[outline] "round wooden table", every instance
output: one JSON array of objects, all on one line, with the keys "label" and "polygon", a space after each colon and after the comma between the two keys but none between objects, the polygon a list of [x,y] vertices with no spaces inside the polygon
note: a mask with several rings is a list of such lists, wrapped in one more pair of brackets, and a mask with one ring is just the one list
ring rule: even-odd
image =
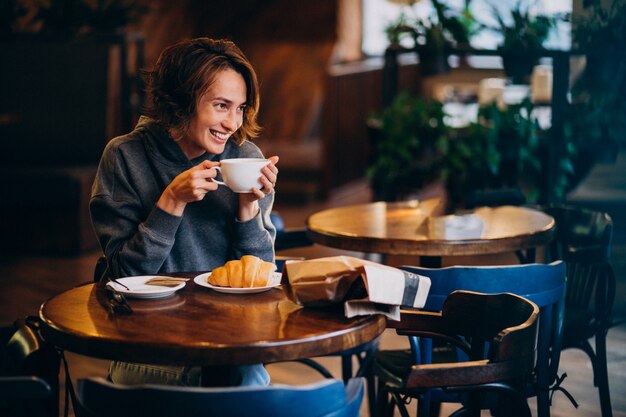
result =
[{"label": "round wooden table", "polygon": [[415,255],[423,257],[434,257],[491,254],[531,250],[550,241],[554,232],[555,222],[552,217],[538,210],[515,206],[505,206],[493,208],[483,207],[461,214],[473,214],[482,220],[482,230],[476,236],[460,239],[451,239],[441,235],[441,230],[432,227],[433,221],[443,218],[435,215],[438,208],[438,200],[426,200],[391,203],[378,202],[327,209],[313,214],[306,220],[307,234],[314,242],[327,246],[354,251],[394,255]]},{"label": "round wooden table", "polygon": [[[291,302],[281,290],[275,289],[262,293],[242,295],[224,294],[200,286],[189,280],[184,288],[169,297],[160,299],[128,299],[134,313],[128,315],[111,313],[105,291],[94,284],[83,285],[61,293],[42,304],[39,313],[43,323],[41,329],[44,339],[57,347],[84,355],[106,359],[155,364],[216,366],[265,363],[319,356],[345,351],[367,343],[377,338],[385,330],[386,320],[381,314],[346,319],[342,307],[327,309],[303,308]],[[191,277],[196,274],[176,274]]]}]

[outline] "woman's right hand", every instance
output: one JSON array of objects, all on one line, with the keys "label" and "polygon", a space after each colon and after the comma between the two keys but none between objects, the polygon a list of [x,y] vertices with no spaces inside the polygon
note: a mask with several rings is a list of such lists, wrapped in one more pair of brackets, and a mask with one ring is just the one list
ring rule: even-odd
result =
[{"label": "woman's right hand", "polygon": [[208,192],[218,188],[218,184],[212,181],[216,174],[215,166],[219,166],[219,162],[204,161],[203,162],[180,174],[168,185],[157,202],[157,206],[166,212],[173,215],[182,216],[187,203],[202,200]]}]

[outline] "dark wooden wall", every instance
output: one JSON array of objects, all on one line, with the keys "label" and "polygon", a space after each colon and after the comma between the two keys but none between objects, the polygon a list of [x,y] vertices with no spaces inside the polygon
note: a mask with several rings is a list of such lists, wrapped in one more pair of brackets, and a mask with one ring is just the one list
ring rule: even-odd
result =
[{"label": "dark wooden wall", "polygon": [[260,121],[264,129],[261,140],[291,142],[300,140],[313,134],[315,124],[314,115],[319,111],[325,78],[326,69],[330,63],[336,36],[337,10],[337,0],[297,2],[289,0],[239,0],[227,1],[186,0],[179,2],[159,0],[150,2],[153,12],[144,19],[139,29],[146,35],[146,65],[153,65],[163,47],[183,38],[204,36],[229,38],[236,42],[253,63],[260,79],[262,100],[261,104]]},{"label": "dark wooden wall", "polygon": [[268,155],[278,154],[281,158],[281,195],[306,190],[308,196],[319,196],[321,187],[325,160],[321,154],[320,125],[327,70],[332,61],[337,35],[337,0],[305,2],[286,0],[234,0],[230,1],[184,0],[177,2],[166,0],[148,1],[153,9],[137,29],[145,35],[145,58],[147,67],[153,66],[163,48],[181,39],[200,36],[227,38],[235,41],[251,61],[257,72],[261,89],[261,104],[259,121],[263,129],[261,136],[254,141]]}]

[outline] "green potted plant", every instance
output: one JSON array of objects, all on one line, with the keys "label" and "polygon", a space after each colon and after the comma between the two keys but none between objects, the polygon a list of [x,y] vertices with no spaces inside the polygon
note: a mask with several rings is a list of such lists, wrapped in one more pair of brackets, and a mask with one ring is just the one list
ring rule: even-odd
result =
[{"label": "green potted plant", "polygon": [[376,200],[391,201],[401,199],[405,195],[415,191],[437,178],[439,169],[440,148],[444,145],[451,130],[444,122],[445,114],[441,103],[412,96],[404,92],[398,95],[391,105],[381,111],[370,120],[376,120],[377,139],[374,144],[373,156],[367,174]]},{"label": "green potted plant", "polygon": [[427,76],[446,72],[450,69],[447,59],[451,48],[459,46],[468,46],[472,32],[476,28],[475,23],[469,11],[468,3],[462,13],[457,13],[439,0],[431,0],[433,8],[433,14],[423,18],[419,17],[409,18],[406,13],[402,13],[398,20],[387,26],[386,32],[389,43],[393,46],[399,45],[404,38],[412,39],[413,47],[417,50],[420,60],[420,74]]},{"label": "green potted plant", "polygon": [[542,15],[533,15],[528,4],[523,0],[518,0],[514,8],[509,11],[509,17],[503,16],[499,9],[493,5],[492,9],[493,17],[496,23],[495,25],[482,23],[483,28],[502,34],[502,43],[497,47],[502,57],[505,74],[509,77],[514,84],[528,84],[530,75],[534,67],[545,50],[544,43],[559,21],[564,21],[568,19],[568,15],[564,14]]},{"label": "green potted plant", "polygon": [[[626,42],[626,2],[614,0],[609,4],[597,2],[585,5],[585,14],[574,19],[573,38],[575,47],[585,54],[586,64],[573,86],[567,133],[577,142],[583,156],[577,165],[582,173],[590,168],[589,163],[594,160],[614,161],[620,146],[626,144],[626,99],[626,52],[623,46]],[[591,153],[596,158],[588,158]]]},{"label": "green potted plant", "polygon": [[545,178],[546,160],[545,141],[549,139],[533,115],[533,105],[528,98],[518,105],[510,105],[502,109],[494,104],[481,109],[478,121],[463,128],[451,128],[445,124],[446,114],[441,103],[425,100],[402,92],[393,103],[377,115],[378,127],[380,136],[375,145],[372,161],[367,172],[376,200],[394,201],[415,194],[426,185],[439,181],[447,191],[448,211],[464,207],[467,198],[474,193],[505,189],[516,189],[521,191],[528,202],[538,202],[549,193],[560,200],[571,187],[573,147],[568,143],[566,152],[559,158],[554,189],[547,190]]},{"label": "green potted plant", "polygon": [[[520,103],[501,108],[494,104],[482,109],[479,115],[479,122],[473,126],[473,139],[468,139],[469,143],[477,142],[486,158],[484,163],[480,162],[478,169],[483,169],[482,173],[471,174],[472,183],[465,186],[471,191],[486,189],[519,189],[524,195],[527,202],[536,203],[550,199],[562,200],[567,192],[571,190],[573,171],[572,159],[575,154],[575,148],[572,143],[566,142],[563,150],[556,162],[554,182],[549,184],[546,180],[546,171],[551,161],[547,159],[547,148],[551,139],[549,132],[541,128],[535,116],[533,104],[528,97]],[[488,158],[492,151],[492,157]]]}]

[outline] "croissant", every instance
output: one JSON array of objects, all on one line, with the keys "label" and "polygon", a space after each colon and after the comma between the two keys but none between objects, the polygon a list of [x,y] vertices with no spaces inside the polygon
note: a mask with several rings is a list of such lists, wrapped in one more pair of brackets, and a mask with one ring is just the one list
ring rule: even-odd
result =
[{"label": "croissant", "polygon": [[223,266],[214,269],[207,279],[210,285],[238,288],[262,287],[267,285],[272,273],[275,271],[276,267],[273,263],[266,262],[255,256],[249,255],[245,255],[239,260],[233,260],[229,261]]}]

